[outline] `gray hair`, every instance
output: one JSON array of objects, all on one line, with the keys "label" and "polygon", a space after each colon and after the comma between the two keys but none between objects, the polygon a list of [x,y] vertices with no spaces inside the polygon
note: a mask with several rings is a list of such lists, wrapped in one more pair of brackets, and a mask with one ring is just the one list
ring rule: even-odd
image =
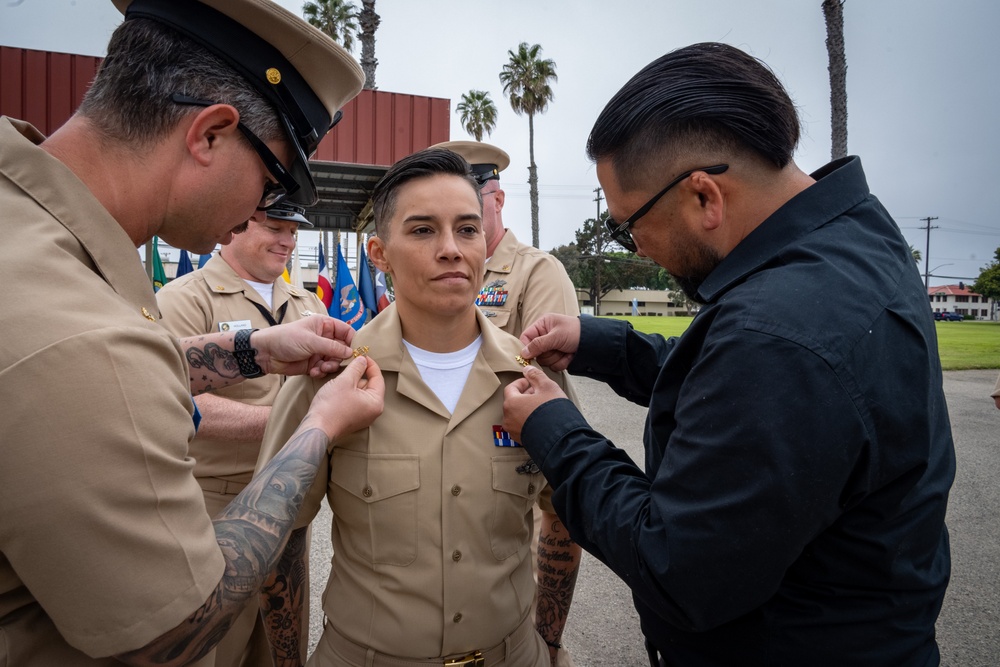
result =
[{"label": "gray hair", "polygon": [[241,122],[264,141],[282,138],[284,133],[275,110],[254,87],[232,68],[199,44],[167,26],[148,19],[138,18],[124,21],[114,32],[108,46],[108,54],[78,111],[110,139],[127,144],[148,145],[165,136],[193,108],[172,102],[171,96],[176,93],[231,105],[239,111]]}]

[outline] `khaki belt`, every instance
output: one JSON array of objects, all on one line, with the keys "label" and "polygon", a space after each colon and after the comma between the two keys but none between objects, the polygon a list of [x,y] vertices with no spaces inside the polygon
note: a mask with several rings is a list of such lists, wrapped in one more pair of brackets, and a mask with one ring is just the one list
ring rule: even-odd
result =
[{"label": "khaki belt", "polygon": [[234,482],[212,477],[200,477],[196,478],[198,483],[204,491],[227,495],[236,495],[246,488],[249,483]]},{"label": "khaki belt", "polygon": [[328,621],[324,633],[330,646],[345,659],[356,664],[378,667],[425,667],[432,665],[447,667],[492,667],[503,663],[506,658],[507,647],[513,648],[519,645],[534,631],[530,613],[513,632],[492,648],[475,651],[466,655],[431,660],[402,658],[371,651],[365,647],[355,643],[342,636]]}]

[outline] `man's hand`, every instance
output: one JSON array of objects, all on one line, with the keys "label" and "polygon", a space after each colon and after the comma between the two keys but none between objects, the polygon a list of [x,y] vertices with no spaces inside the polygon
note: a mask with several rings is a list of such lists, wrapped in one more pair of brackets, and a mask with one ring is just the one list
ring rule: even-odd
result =
[{"label": "man's hand", "polygon": [[556,372],[565,370],[572,360],[579,346],[581,326],[578,318],[550,313],[545,315],[523,331],[520,339],[525,346],[520,355],[526,359],[537,359],[538,362]]},{"label": "man's hand", "polygon": [[338,372],[342,361],[352,355],[351,342],[355,333],[351,326],[339,320],[327,316],[313,315],[294,322],[258,330],[252,335],[251,344],[257,351],[256,361],[265,372],[286,375],[308,374],[317,378]]},{"label": "man's hand", "polygon": [[998,409],[1000,409],[1000,396],[996,396],[998,397],[994,397],[995,404]]},{"label": "man's hand", "polygon": [[333,440],[368,426],[382,413],[384,406],[384,381],[377,363],[368,357],[360,356],[347,365],[338,376],[324,385],[315,396],[300,429],[308,425],[320,428]]},{"label": "man's hand", "polygon": [[542,404],[558,398],[566,398],[565,394],[557,384],[546,376],[544,372],[537,368],[528,366],[523,371],[525,377],[514,382],[507,386],[504,392],[503,427],[512,437],[516,441],[521,442],[521,430],[526,419]]}]

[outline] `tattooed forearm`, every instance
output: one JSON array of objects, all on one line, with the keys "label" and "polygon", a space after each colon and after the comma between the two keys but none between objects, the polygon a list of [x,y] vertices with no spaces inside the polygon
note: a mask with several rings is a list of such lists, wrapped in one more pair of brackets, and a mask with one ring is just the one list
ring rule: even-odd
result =
[{"label": "tattooed forearm", "polygon": [[237,362],[230,349],[233,343],[233,334],[211,334],[181,339],[179,342],[183,350],[190,372],[189,379],[192,393],[196,395],[243,381]]},{"label": "tattooed forearm", "polygon": [[298,667],[303,664],[305,656],[301,655],[302,618],[307,582],[306,562],[307,548],[307,528],[301,528],[293,532],[275,570],[265,582],[260,597],[260,604],[272,657],[275,667]]},{"label": "tattooed forearm", "polygon": [[536,606],[536,628],[543,638],[550,642],[558,643],[561,636],[571,603],[578,573],[582,549],[570,539],[568,532],[555,514],[543,513],[542,526],[539,536],[538,549],[538,592]]},{"label": "tattooed forearm", "polygon": [[207,654],[221,639],[248,602],[259,592],[265,576],[275,568],[307,491],[313,482],[319,466],[325,459],[328,437],[321,429],[309,429],[295,434],[281,451],[214,521],[217,539],[225,560],[225,571],[219,584],[203,605],[179,625],[140,649],[117,657],[130,665],[163,665],[186,664]]}]

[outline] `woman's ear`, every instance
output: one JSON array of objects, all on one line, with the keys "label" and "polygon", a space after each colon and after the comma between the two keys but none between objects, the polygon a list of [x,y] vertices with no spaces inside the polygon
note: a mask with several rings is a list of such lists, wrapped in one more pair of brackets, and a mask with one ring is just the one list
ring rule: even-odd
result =
[{"label": "woman's ear", "polygon": [[376,236],[371,236],[367,243],[367,253],[369,258],[376,267],[384,273],[391,274],[391,267],[386,257],[384,240],[380,237]]}]

